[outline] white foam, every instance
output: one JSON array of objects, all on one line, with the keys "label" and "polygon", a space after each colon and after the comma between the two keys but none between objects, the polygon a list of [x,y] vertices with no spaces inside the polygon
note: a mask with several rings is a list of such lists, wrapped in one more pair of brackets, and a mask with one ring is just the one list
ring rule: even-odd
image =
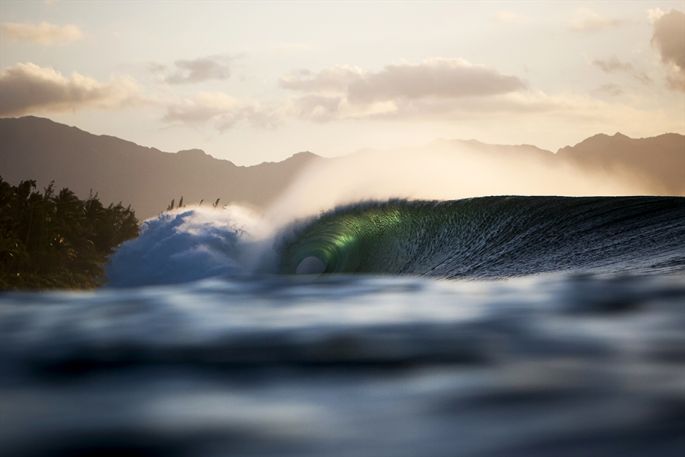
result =
[{"label": "white foam", "polygon": [[243,208],[233,206],[225,208],[209,208],[195,207],[183,208],[168,212],[142,222],[140,236],[123,244],[111,258],[107,268],[108,285],[118,287],[178,283],[218,276],[232,276],[243,273],[253,262],[246,248],[259,232],[260,224],[258,217]]}]

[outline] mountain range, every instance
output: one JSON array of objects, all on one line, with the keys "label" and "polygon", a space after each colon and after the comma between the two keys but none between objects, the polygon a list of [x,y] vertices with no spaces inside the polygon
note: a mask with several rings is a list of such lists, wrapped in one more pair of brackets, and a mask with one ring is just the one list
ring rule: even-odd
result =
[{"label": "mountain range", "polygon": [[[215,158],[198,149],[184,150],[173,153],[165,152],[111,136],[95,135],[42,117],[0,118],[0,176],[11,183],[34,178],[41,187],[55,181],[56,187],[68,187],[82,197],[96,191],[102,201],[130,203],[140,218],[150,217],[165,209],[171,200],[183,196],[185,202],[212,201],[220,198],[223,203],[234,202],[263,208],[277,199],[305,168],[317,161],[332,161],[308,152],[300,152],[280,162],[270,162],[252,166],[239,166],[229,161]],[[589,170],[629,172],[644,184],[643,188],[654,194],[685,195],[685,135],[671,133],[637,140],[618,133],[614,135],[598,134],[575,145],[562,148],[555,153],[529,145],[506,146],[485,144],[472,140],[452,140],[455,146],[464,145],[483,154],[520,154],[557,164],[561,162]]]}]

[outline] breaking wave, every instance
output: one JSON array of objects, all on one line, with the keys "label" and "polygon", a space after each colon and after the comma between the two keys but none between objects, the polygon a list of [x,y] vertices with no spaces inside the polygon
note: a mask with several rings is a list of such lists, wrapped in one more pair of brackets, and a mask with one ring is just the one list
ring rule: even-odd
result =
[{"label": "breaking wave", "polygon": [[614,272],[633,270],[647,271],[682,268],[685,264],[685,199],[676,197],[484,197],[452,201],[393,201],[364,203],[338,208],[302,225],[280,243],[280,271],[287,273],[299,272],[411,274],[444,277],[504,277],[564,270],[588,270]]},{"label": "breaking wave", "polygon": [[144,223],[140,237],[124,244],[112,258],[108,270],[109,283],[117,287],[184,282],[215,276],[225,277],[258,273],[341,273],[404,274],[450,278],[497,278],[557,271],[665,273],[685,270],[685,197],[504,197],[476,198],[451,201],[418,201],[396,200],[358,203],[339,207],[313,218],[293,222],[284,228],[272,229],[257,216],[236,207],[222,210],[195,208],[163,214]]}]

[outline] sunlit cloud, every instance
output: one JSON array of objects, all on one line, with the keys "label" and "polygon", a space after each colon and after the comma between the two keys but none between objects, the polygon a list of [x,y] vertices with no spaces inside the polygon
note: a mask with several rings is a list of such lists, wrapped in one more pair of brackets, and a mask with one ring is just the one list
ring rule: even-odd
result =
[{"label": "sunlit cloud", "polygon": [[525,88],[525,82],[514,76],[504,75],[491,68],[480,65],[475,65],[461,59],[431,59],[418,64],[391,65],[376,73],[368,73],[362,78],[351,83],[348,87],[348,95],[351,101],[364,103],[400,99],[421,99],[434,97],[447,98],[457,98],[487,96],[511,92]]},{"label": "sunlit cloud", "polygon": [[149,67],[152,72],[162,78],[166,83],[173,84],[178,84],[197,83],[212,80],[223,80],[228,79],[231,75],[231,65],[232,57],[225,55],[215,55],[192,59],[180,60],[175,61],[172,65],[167,65],[156,63],[152,63]]},{"label": "sunlit cloud", "polygon": [[284,88],[297,91],[310,92],[345,92],[351,83],[364,78],[366,73],[363,69],[354,66],[340,65],[333,67],[324,69],[316,73],[306,69],[296,71],[284,76],[280,80],[280,85]]},{"label": "sunlit cloud", "polygon": [[20,63],[0,71],[0,115],[4,116],[40,112],[50,112],[91,108],[115,108],[140,101],[138,87],[134,81],[128,78],[118,78],[108,82],[100,82],[92,78],[76,73],[67,77],[51,67],[41,67],[32,63]]},{"label": "sunlit cloud", "polygon": [[317,73],[304,71],[281,78],[282,87],[293,90],[317,93],[326,92],[336,92],[344,94],[350,103],[363,104],[394,101],[398,99],[415,100],[430,98],[444,98],[451,99],[487,96],[511,92],[525,88],[525,83],[517,77],[502,74],[495,70],[485,66],[472,64],[462,59],[454,59],[434,58],[415,64],[406,64],[388,65],[378,72],[366,71],[356,67],[342,66],[325,69]]},{"label": "sunlit cloud", "polygon": [[451,113],[460,110],[462,106],[483,105],[485,99],[502,101],[508,100],[504,95],[526,90],[526,83],[517,77],[502,74],[496,70],[485,66],[472,64],[462,59],[434,58],[415,64],[386,65],[382,70],[375,72],[351,66],[338,66],[324,69],[316,73],[305,70],[285,76],[280,81],[282,87],[305,94],[294,99],[291,105],[291,112],[302,118],[322,122],[338,119],[361,118],[387,118]]},{"label": "sunlit cloud", "polygon": [[275,128],[279,123],[278,113],[274,110],[265,107],[259,103],[240,100],[222,92],[202,92],[192,96],[168,103],[163,118],[163,122],[189,125],[202,126],[209,125],[223,132],[233,127],[241,121],[246,121],[256,128]]},{"label": "sunlit cloud", "polygon": [[83,38],[83,33],[76,25],[57,25],[46,22],[36,23],[22,23],[8,22],[0,25],[0,29],[2,37],[14,41],[30,42],[43,45],[61,45],[70,43],[79,40]]},{"label": "sunlit cloud", "polygon": [[[530,122],[549,125],[571,124],[592,131],[607,125],[641,125],[654,127],[665,124],[665,118],[653,112],[638,109],[617,101],[623,90],[616,84],[607,84],[587,95],[572,92],[552,94],[533,89],[518,77],[505,75],[492,68],[471,64],[462,60],[432,59],[421,63],[387,66],[376,72],[350,66],[336,66],[316,72],[305,71],[289,74],[281,79],[281,86],[299,94],[291,99],[286,110],[288,116],[319,123],[354,120],[375,121],[474,123],[509,125],[514,122],[526,124]],[[605,72],[630,71],[637,78],[643,77],[634,67],[618,60],[609,59],[597,63]]]},{"label": "sunlit cloud", "polygon": [[326,122],[334,120],[342,116],[344,99],[340,96],[330,95],[332,96],[312,94],[296,98],[293,102],[291,108],[291,112],[297,117],[317,122]]}]

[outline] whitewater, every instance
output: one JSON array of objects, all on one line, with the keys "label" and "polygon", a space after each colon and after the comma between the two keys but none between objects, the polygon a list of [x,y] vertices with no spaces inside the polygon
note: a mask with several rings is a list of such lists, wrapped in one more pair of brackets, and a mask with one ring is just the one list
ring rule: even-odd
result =
[{"label": "whitewater", "polygon": [[179,208],[143,222],[140,236],[122,245],[109,261],[107,286],[94,292],[7,293],[0,295],[0,416],[12,418],[0,428],[0,455],[319,456],[681,456],[685,444],[685,197],[590,197],[500,196],[451,200],[379,199],[350,202],[290,217],[256,212],[237,206]]}]

